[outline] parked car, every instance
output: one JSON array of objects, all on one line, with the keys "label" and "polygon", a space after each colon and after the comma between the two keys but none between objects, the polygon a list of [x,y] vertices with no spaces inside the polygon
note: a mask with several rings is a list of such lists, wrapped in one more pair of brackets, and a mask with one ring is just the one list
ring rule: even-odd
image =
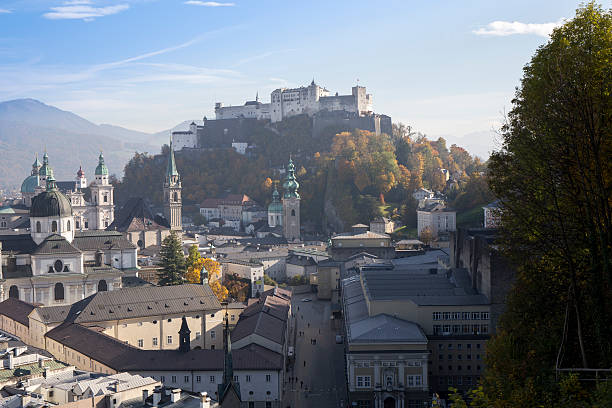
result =
[{"label": "parked car", "polygon": [[341,335],[336,335],[335,340],[337,344],[342,344],[343,342],[343,336]]},{"label": "parked car", "polygon": [[305,302],[310,302],[313,300],[309,298],[304,298],[300,301]]},{"label": "parked car", "polygon": [[294,346],[290,346],[288,347],[288,351],[287,353],[288,357],[293,357],[294,355]]}]

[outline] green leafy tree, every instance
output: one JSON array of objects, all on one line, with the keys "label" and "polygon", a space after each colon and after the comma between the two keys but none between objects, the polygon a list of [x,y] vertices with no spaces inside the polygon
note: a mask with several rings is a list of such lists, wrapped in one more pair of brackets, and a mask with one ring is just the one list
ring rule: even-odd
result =
[{"label": "green leafy tree", "polygon": [[176,234],[173,232],[163,240],[160,253],[162,270],[159,275],[159,284],[164,286],[167,285],[175,285],[182,284],[187,270],[185,257],[182,249],[182,245],[180,240]]},{"label": "green leafy tree", "polygon": [[612,210],[612,62],[612,12],[589,2],[577,10],[576,17],[554,31],[549,42],[540,48],[525,68],[521,85],[517,91],[507,123],[502,130],[504,148],[491,156],[489,183],[494,193],[503,202],[501,250],[517,267],[516,283],[508,298],[507,309],[499,323],[497,333],[489,343],[484,388],[493,406],[513,407],[536,406],[584,406],[578,388],[572,388],[571,380],[558,381],[553,372],[558,367],[610,368],[612,364]]}]

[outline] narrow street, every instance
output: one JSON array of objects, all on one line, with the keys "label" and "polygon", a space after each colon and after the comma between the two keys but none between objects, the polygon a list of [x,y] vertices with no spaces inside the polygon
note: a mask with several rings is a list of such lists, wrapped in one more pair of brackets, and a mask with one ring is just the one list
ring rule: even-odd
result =
[{"label": "narrow street", "polygon": [[[297,377],[297,380],[286,383],[283,407],[300,408],[312,407],[323,408],[341,408],[341,401],[346,407],[346,386],[345,382],[343,344],[335,344],[336,330],[333,325],[338,322],[330,319],[331,313],[329,301],[319,301],[313,293],[293,295],[292,308],[297,326],[295,357],[294,364],[287,377]],[[303,302],[305,298],[311,299],[311,302]]]}]

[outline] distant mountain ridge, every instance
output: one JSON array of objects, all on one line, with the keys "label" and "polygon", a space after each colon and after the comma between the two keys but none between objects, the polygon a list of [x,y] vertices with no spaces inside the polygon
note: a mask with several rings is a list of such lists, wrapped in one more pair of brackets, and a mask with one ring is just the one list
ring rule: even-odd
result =
[{"label": "distant mountain ridge", "polygon": [[46,148],[57,180],[73,180],[80,165],[82,165],[88,180],[92,180],[99,152],[103,151],[105,159],[111,173],[121,177],[125,165],[135,151],[158,152],[160,147],[152,135],[111,125],[97,125],[71,112],[65,111],[33,99],[19,99],[0,103],[0,187],[19,187],[24,178],[30,174],[32,163],[37,152],[40,156]]}]

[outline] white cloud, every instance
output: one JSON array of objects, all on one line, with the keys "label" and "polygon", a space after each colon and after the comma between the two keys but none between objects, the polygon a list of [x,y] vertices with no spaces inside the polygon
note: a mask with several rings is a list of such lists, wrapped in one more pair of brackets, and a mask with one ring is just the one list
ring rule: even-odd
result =
[{"label": "white cloud", "polygon": [[1,9],[0,7],[0,14],[7,14],[12,13],[12,11],[7,9]]},{"label": "white cloud", "polygon": [[130,5],[124,4],[102,7],[95,7],[83,3],[79,4],[75,4],[56,7],[51,8],[52,11],[44,14],[43,16],[48,19],[82,19],[86,21],[90,21],[96,18],[115,14],[128,9]]},{"label": "white cloud", "polygon": [[194,5],[208,7],[230,7],[235,6],[235,3],[224,3],[213,1],[190,0],[183,3],[189,5]]},{"label": "white cloud", "polygon": [[486,27],[473,30],[473,33],[477,35],[494,36],[506,36],[520,34],[532,34],[544,37],[549,37],[554,28],[563,24],[564,20],[562,19],[557,22],[545,23],[525,23],[514,21],[515,22],[501,21],[495,21],[486,25]]}]

